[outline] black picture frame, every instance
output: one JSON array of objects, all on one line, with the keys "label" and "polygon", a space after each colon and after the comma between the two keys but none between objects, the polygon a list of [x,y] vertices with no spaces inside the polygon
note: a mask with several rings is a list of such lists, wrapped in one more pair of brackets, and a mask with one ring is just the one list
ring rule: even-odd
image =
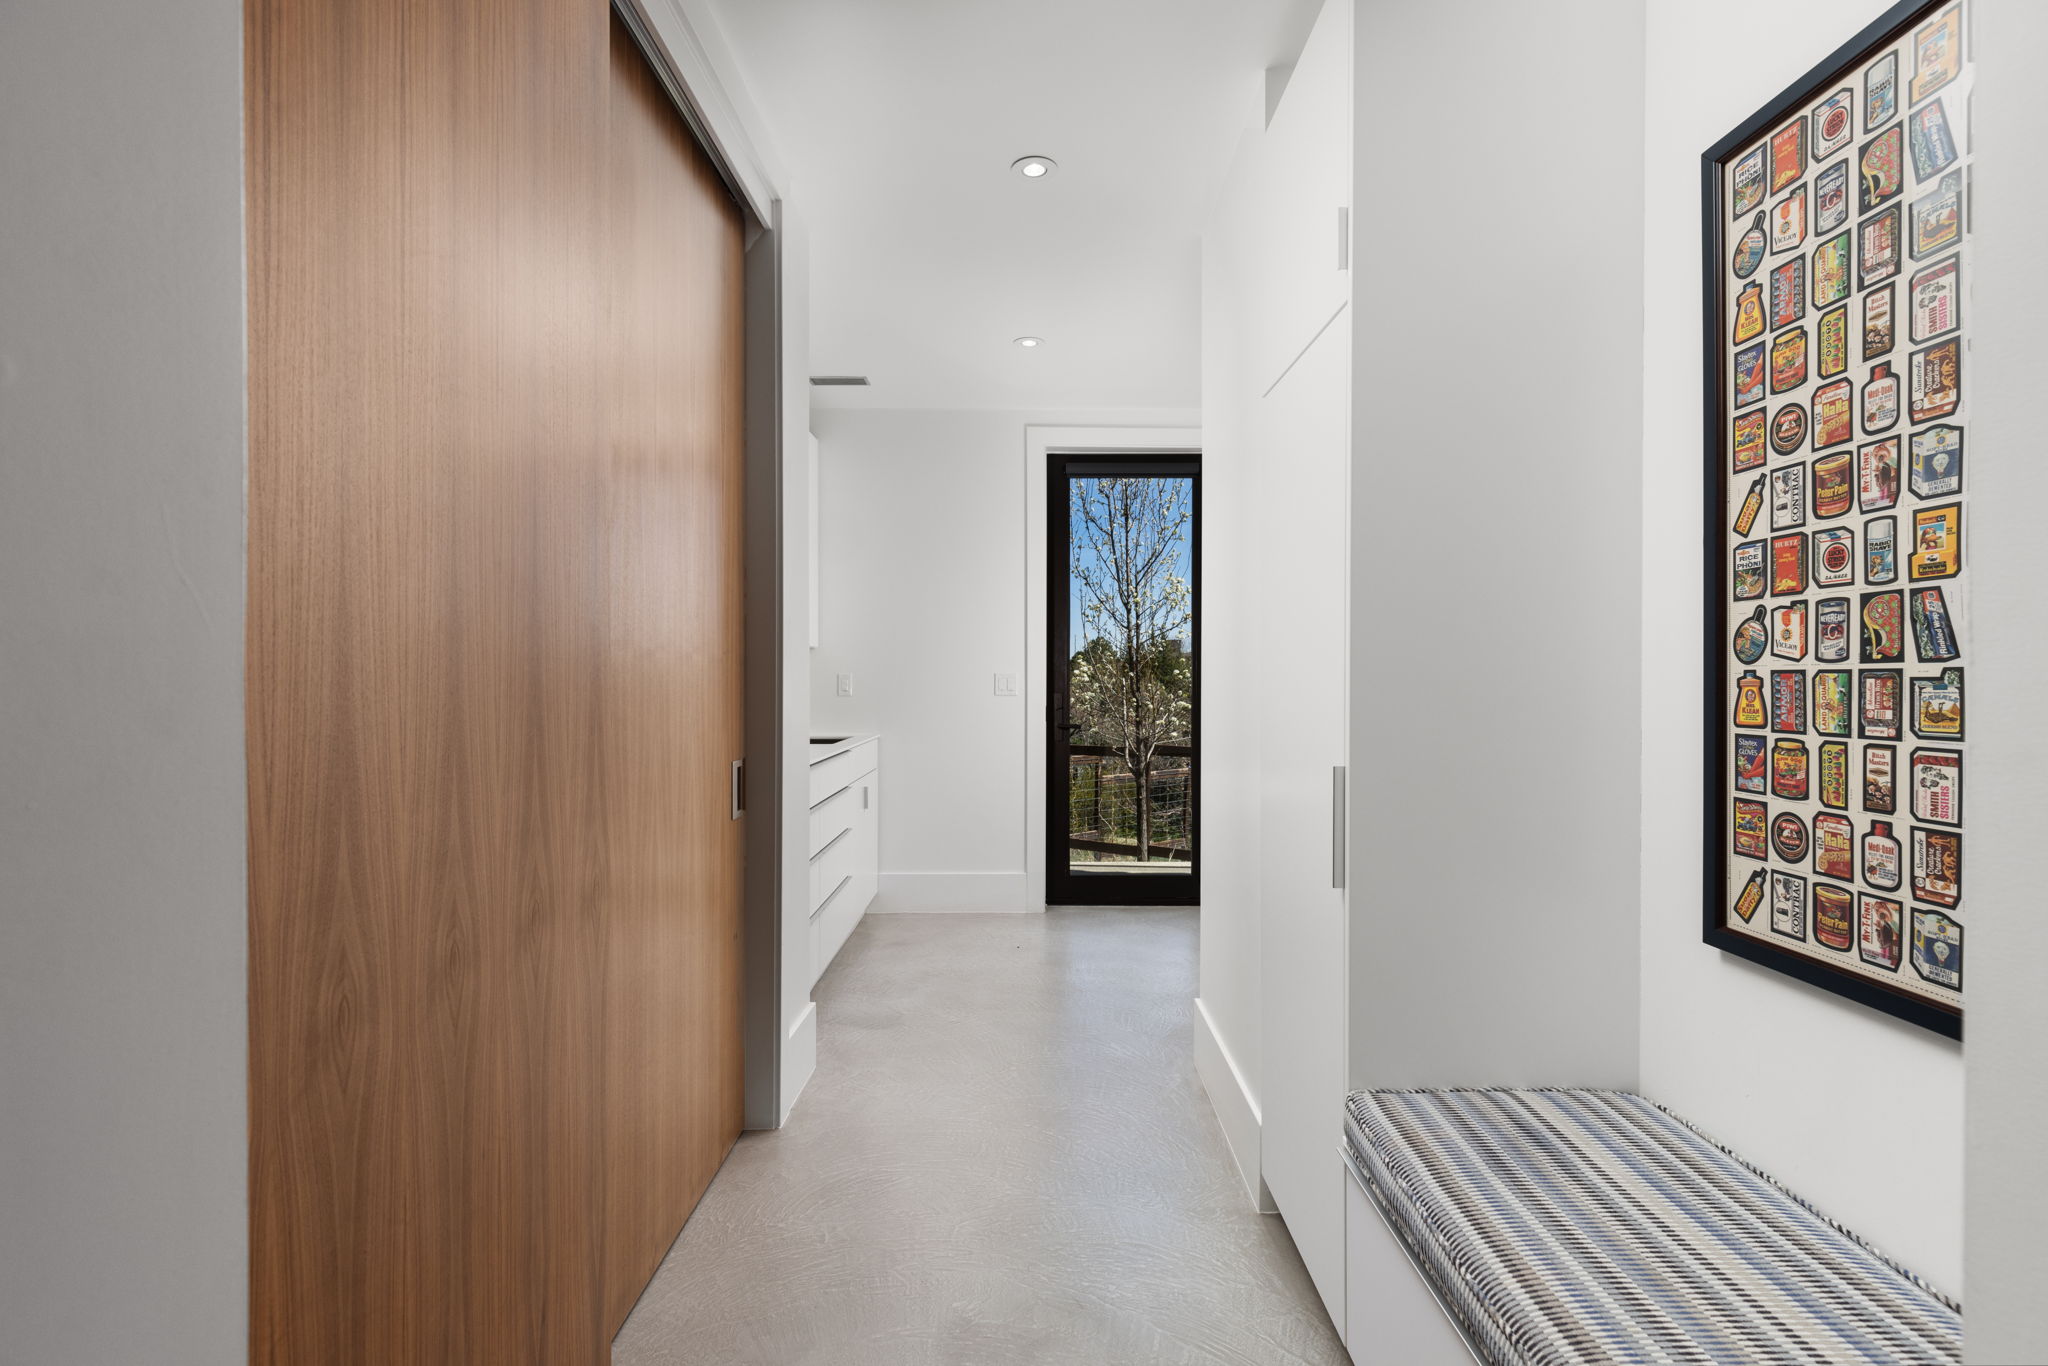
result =
[{"label": "black picture frame", "polygon": [[[1961,1039],[1962,1010],[1727,927],[1731,807],[1726,787],[1733,760],[1733,735],[1724,706],[1731,675],[1727,643],[1734,624],[1724,583],[1728,571],[1725,520],[1731,482],[1753,474],[1735,475],[1726,454],[1734,417],[1731,352],[1724,332],[1731,300],[1724,292],[1725,264],[1732,246],[1731,227],[1738,227],[1722,197],[1723,167],[1783,126],[1795,113],[1858,77],[1863,67],[1918,26],[1954,4],[1957,0],[1900,0],[1701,154],[1704,499],[1703,730],[1702,938],[1705,944],[1936,1033]],[[1909,101],[1902,99],[1894,117],[1904,118]],[[1909,73],[1900,70],[1894,80],[1903,83]]]}]

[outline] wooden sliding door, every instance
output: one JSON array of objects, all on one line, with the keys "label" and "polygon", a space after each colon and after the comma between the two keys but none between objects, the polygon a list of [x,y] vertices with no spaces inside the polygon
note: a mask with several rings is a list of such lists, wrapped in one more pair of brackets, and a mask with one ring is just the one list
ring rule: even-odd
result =
[{"label": "wooden sliding door", "polygon": [[731,819],[730,760],[741,754],[742,562],[742,250],[740,215],[623,26],[612,29],[611,218],[608,252],[614,361],[609,390],[611,500],[610,615],[614,630],[605,715],[609,866],[614,878],[609,920],[611,1005],[606,1043],[609,1147],[606,1290],[609,1329],[616,1330],[739,1133],[742,1109],[740,1022],[740,826]]},{"label": "wooden sliding door", "polygon": [[739,1128],[739,842],[727,795],[740,740],[740,218],[601,5],[584,0],[248,0],[250,410],[248,664],[252,1360],[265,1366],[594,1363]]}]

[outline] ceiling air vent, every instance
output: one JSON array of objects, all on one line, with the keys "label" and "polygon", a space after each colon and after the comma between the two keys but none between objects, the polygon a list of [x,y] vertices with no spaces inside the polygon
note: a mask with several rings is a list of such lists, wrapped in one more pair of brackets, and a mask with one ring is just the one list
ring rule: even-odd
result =
[{"label": "ceiling air vent", "polygon": [[818,387],[868,387],[870,383],[869,377],[862,375],[815,375],[810,377],[810,385]]}]

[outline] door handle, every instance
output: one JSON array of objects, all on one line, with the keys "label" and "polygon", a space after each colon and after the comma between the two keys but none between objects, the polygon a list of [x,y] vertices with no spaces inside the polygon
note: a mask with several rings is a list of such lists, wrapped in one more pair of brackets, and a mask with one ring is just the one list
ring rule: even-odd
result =
[{"label": "door handle", "polygon": [[1335,889],[1345,889],[1347,872],[1346,857],[1346,767],[1336,765],[1332,770],[1332,826],[1331,839],[1332,861],[1331,886]]},{"label": "door handle", "polygon": [[741,819],[745,809],[744,759],[734,759],[731,764],[731,787],[730,791],[731,809],[731,819],[735,821]]}]

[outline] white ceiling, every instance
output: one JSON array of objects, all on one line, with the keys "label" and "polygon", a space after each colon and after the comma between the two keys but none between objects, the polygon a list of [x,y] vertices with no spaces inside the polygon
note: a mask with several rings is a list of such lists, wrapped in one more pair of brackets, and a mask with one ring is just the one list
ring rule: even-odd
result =
[{"label": "white ceiling", "polygon": [[[812,391],[820,405],[909,408],[1190,407],[1199,405],[1199,231],[1242,132],[1261,116],[1264,69],[1299,52],[1319,0],[715,0],[720,24],[790,175],[812,233],[812,373],[868,374],[873,388]],[[1060,169],[1030,182],[1008,168],[1028,153],[1053,157]],[[1014,346],[1013,337],[1044,337],[1036,351]]]}]

